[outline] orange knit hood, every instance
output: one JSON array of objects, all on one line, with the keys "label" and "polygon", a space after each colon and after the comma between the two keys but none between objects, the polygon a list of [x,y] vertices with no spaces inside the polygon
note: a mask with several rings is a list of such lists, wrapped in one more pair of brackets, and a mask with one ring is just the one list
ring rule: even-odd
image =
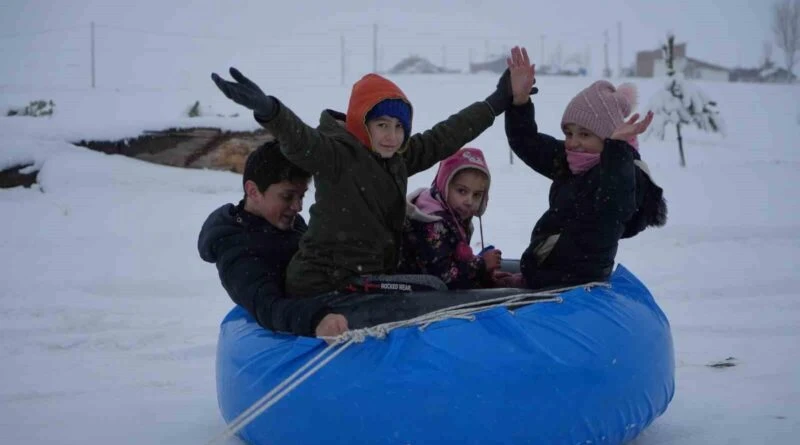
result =
[{"label": "orange knit hood", "polygon": [[[379,75],[372,73],[364,76],[353,85],[347,112],[346,129],[368,148],[372,151],[372,145],[366,124],[366,117],[370,110],[381,101],[388,99],[400,99],[408,104],[413,118],[413,108],[401,89],[391,81]],[[406,140],[401,150],[405,150]]]}]

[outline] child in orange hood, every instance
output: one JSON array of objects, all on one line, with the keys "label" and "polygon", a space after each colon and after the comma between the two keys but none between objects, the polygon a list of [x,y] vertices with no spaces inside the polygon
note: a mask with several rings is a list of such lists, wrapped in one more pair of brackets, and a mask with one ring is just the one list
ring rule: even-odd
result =
[{"label": "child in orange hood", "polygon": [[508,75],[501,77],[495,90],[486,99],[472,104],[422,133],[411,134],[413,108],[403,92],[393,82],[376,74],[368,74],[354,84],[346,116],[330,110],[323,110],[317,130],[308,126],[275,97],[265,95],[258,86],[232,67],[230,73],[235,82],[227,81],[212,73],[212,79],[228,98],[254,111],[255,118],[282,142],[280,147],[287,158],[300,167],[312,173],[315,181],[315,202],[310,208],[309,228],[287,270],[287,294],[299,297],[310,296],[346,288],[363,276],[373,277],[396,273],[406,210],[405,201],[408,177],[429,168],[481,134],[513,102]]}]

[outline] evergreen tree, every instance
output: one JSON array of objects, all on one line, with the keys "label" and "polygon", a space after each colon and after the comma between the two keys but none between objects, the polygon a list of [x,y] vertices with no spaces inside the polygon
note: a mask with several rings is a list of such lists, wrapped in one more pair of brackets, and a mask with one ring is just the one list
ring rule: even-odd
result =
[{"label": "evergreen tree", "polygon": [[712,100],[675,69],[674,50],[674,35],[668,35],[667,42],[662,48],[667,67],[667,78],[662,89],[657,92],[650,101],[649,108],[654,114],[653,122],[644,136],[646,138],[653,135],[664,141],[666,127],[672,124],[676,127],[681,166],[686,166],[681,130],[682,125],[695,125],[702,131],[720,133],[724,135],[724,124],[718,111],[716,102]]}]

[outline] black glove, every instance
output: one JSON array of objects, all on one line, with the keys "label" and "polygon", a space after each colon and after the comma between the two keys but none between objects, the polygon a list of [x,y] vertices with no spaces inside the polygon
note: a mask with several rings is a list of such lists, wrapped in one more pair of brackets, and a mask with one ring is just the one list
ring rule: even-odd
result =
[{"label": "black glove", "polygon": [[226,97],[243,106],[253,111],[257,120],[264,122],[271,120],[276,115],[279,108],[277,99],[271,96],[267,96],[257,85],[246,77],[235,68],[231,67],[229,70],[231,76],[236,82],[227,81],[223,79],[215,73],[212,73],[211,78],[220,90],[224,93]]},{"label": "black glove", "polygon": [[[509,69],[506,69],[499,79],[497,85],[496,90],[485,99],[485,101],[491,108],[495,116],[498,116],[508,109],[513,104],[513,96],[510,81],[510,73]],[[538,93],[538,88],[533,86],[529,94],[532,95]]]}]

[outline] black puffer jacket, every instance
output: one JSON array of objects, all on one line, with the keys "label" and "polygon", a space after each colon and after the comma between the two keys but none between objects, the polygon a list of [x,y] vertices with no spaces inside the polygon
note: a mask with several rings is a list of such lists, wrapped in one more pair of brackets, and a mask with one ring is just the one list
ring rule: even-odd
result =
[{"label": "black puffer jacket", "polygon": [[537,172],[553,180],[549,194],[549,207],[536,224],[531,235],[530,244],[521,257],[521,269],[528,285],[533,288],[577,284],[607,280],[612,270],[620,239],[634,236],[649,226],[665,225],[667,212],[662,189],[651,180],[645,166],[641,164],[638,152],[626,142],[607,139],[598,165],[580,175],[574,175],[568,169],[564,141],[539,132],[535,121],[533,103],[523,105],[511,107],[505,114],[505,128],[510,147],[519,158]]},{"label": "black puffer jacket", "polygon": [[264,219],[243,210],[243,201],[237,206],[228,203],[211,213],[203,225],[198,240],[198,250],[202,259],[216,265],[223,286],[233,301],[247,309],[260,325],[271,330],[287,332],[305,336],[313,336],[316,325],[330,311],[323,303],[311,298],[290,298],[285,296],[284,287],[286,267],[297,250],[300,238],[307,228],[305,221],[298,215],[291,230],[284,231],[276,228]]}]

